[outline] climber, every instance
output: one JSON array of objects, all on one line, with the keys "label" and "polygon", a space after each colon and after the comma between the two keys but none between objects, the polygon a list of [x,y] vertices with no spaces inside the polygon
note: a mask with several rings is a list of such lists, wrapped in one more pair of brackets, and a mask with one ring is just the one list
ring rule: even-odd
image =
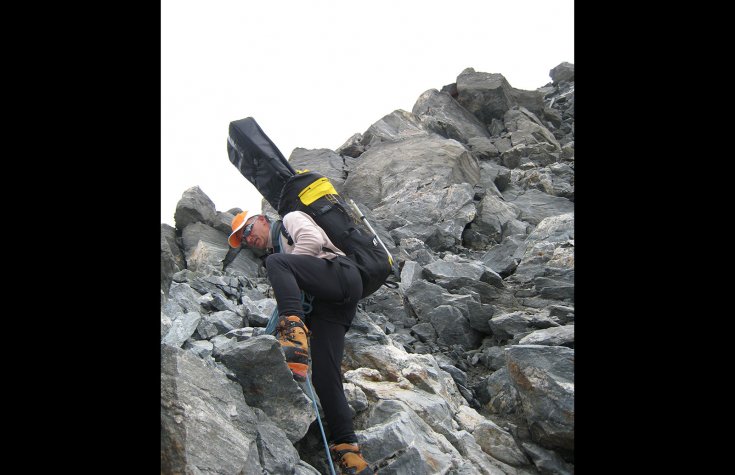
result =
[{"label": "climber", "polygon": [[[366,475],[374,473],[362,456],[358,446],[350,409],[343,390],[341,368],[345,335],[353,320],[362,291],[362,281],[357,267],[331,241],[323,229],[318,226],[310,216],[300,211],[289,212],[280,220],[273,222],[264,214],[251,214],[246,210],[235,216],[231,223],[232,231],[228,239],[229,245],[236,249],[245,246],[269,252],[264,262],[268,278],[274,291],[278,309],[276,336],[281,345],[295,380],[305,381],[310,369],[313,385],[319,398],[330,433],[329,449],[332,457],[345,475]],[[313,296],[311,312],[305,316],[301,291]]]}]

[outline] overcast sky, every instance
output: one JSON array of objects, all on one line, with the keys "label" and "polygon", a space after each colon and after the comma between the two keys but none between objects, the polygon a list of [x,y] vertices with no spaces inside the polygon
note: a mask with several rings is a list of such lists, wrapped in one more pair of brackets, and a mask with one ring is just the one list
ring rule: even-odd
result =
[{"label": "overcast sky", "polygon": [[261,196],[229,161],[226,146],[229,122],[252,116],[287,159],[295,148],[336,150],[355,133],[363,133],[372,124],[398,108],[410,112],[419,96],[426,90],[452,84],[464,69],[472,66],[477,72],[501,73],[514,88],[534,90],[550,82],[549,71],[562,62],[574,63],[574,0],[234,0],[161,0],[161,222],[173,226],[175,208],[185,190],[196,185],[213,200],[218,211],[238,208],[260,210]]}]

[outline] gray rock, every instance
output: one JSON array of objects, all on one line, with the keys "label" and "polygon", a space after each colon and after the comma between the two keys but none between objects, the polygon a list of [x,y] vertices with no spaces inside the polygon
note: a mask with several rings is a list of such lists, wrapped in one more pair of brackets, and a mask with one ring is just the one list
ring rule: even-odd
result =
[{"label": "gray rock", "polygon": [[523,410],[534,441],[543,447],[551,449],[573,450],[574,446],[574,350],[559,346],[523,345],[513,345],[508,349],[507,362],[508,372],[522,402]]},{"label": "gray rock", "polygon": [[525,234],[529,226],[520,220],[522,210],[514,204],[506,201],[502,198],[492,194],[488,194],[481,201],[477,207],[477,214],[472,224],[472,229],[487,236],[491,245],[501,243],[505,237],[515,234]]},{"label": "gray rock", "polygon": [[492,413],[504,416],[515,415],[522,412],[522,406],[520,397],[517,390],[511,381],[507,367],[503,367],[490,375],[484,382],[485,390],[488,396],[488,401],[486,406]]},{"label": "gray rock", "polygon": [[509,282],[522,284],[532,282],[535,277],[545,276],[550,268],[559,269],[574,269],[574,263],[573,243],[574,237],[574,213],[567,213],[544,219],[528,237],[525,242],[524,246],[519,246],[516,256],[520,256],[521,260],[514,274],[508,278]]},{"label": "gray rock", "polygon": [[574,307],[572,307],[561,305],[550,305],[548,308],[550,318],[561,325],[565,325],[574,322]]},{"label": "gray rock", "polygon": [[231,346],[237,342],[237,340],[233,338],[228,337],[224,335],[218,335],[208,340],[213,344],[212,352],[212,356],[218,359],[223,351]]},{"label": "gray rock", "polygon": [[401,271],[400,278],[399,288],[404,292],[409,289],[415,280],[421,278],[423,271],[423,269],[419,263],[411,260],[406,260]]},{"label": "gray rock", "polygon": [[526,465],[530,463],[523,451],[517,444],[511,435],[496,424],[487,419],[476,426],[472,434],[479,445],[486,453],[499,460],[513,466]]},{"label": "gray rock", "polygon": [[269,298],[254,300],[247,296],[243,296],[242,301],[247,313],[248,321],[254,326],[266,326],[277,307],[277,301],[273,298]]},{"label": "gray rock", "polygon": [[483,365],[489,369],[494,371],[503,368],[505,365],[505,352],[503,348],[497,346],[487,347],[488,348],[483,349],[480,359]]},{"label": "gray rock", "polygon": [[199,302],[201,295],[187,284],[185,283],[172,282],[169,291],[170,298],[168,302],[164,305],[163,310],[165,312],[173,319],[178,312],[174,309],[178,309],[189,312],[201,312],[204,310]]},{"label": "gray rock", "polygon": [[[264,415],[249,407],[243,397],[241,388],[218,371],[190,352],[162,344],[161,349],[161,473],[212,473],[253,475],[265,472],[276,473],[290,473],[301,459],[281,429],[276,428]],[[277,459],[268,454],[278,454]]]},{"label": "gray rock", "polygon": [[574,324],[557,327],[554,327],[535,331],[523,337],[519,342],[520,345],[535,345],[558,346],[564,346],[574,349]]},{"label": "gray rock", "polygon": [[472,68],[466,68],[457,78],[457,89],[458,93],[457,102],[485,124],[490,124],[493,119],[502,119],[506,111],[516,104],[513,94],[513,89],[502,74],[497,74],[477,72]]},{"label": "gray rock", "polygon": [[411,330],[422,343],[424,343],[428,341],[435,342],[437,338],[437,333],[433,325],[426,322],[417,324],[411,327]]},{"label": "gray rock", "polygon": [[[418,117],[411,113],[398,109],[382,118],[370,126],[363,134],[361,144],[366,150],[382,143],[390,143],[399,142],[409,138],[417,138],[429,136],[430,132],[425,129]],[[360,159],[365,160],[364,155]]]},{"label": "gray rock", "polygon": [[558,65],[550,70],[549,75],[555,85],[563,81],[574,81],[574,64],[566,62],[563,62]]},{"label": "gray rock", "polygon": [[[389,203],[396,204],[406,199],[403,195],[410,190],[431,193],[439,191],[452,184],[468,183],[472,186],[479,181],[479,165],[477,160],[457,141],[435,135],[412,137],[393,143],[383,143],[365,152],[356,163],[355,168],[345,182],[345,189],[350,196],[374,210],[379,206]],[[402,160],[394,160],[395,156],[400,156]],[[421,167],[416,167],[415,163],[421,163]],[[418,202],[413,206],[421,206]]]},{"label": "gray rock", "polygon": [[176,237],[174,228],[164,223],[161,226],[161,289],[167,298],[169,295],[169,288],[174,274],[185,267],[185,263],[183,255],[176,242]]},{"label": "gray rock", "polygon": [[281,428],[292,442],[300,440],[316,417],[310,402],[293,377],[286,363],[283,351],[274,336],[262,335],[239,342],[221,352],[220,359],[223,364],[232,370],[243,389],[244,398],[250,406],[262,409],[277,426]]},{"label": "gray rock", "polygon": [[212,220],[212,227],[218,231],[222,232],[228,236],[232,232],[232,228],[231,224],[235,215],[242,211],[238,211],[238,213],[223,212],[217,211],[214,218]]},{"label": "gray rock", "polygon": [[474,138],[478,139],[483,138],[488,139],[487,143],[497,150],[489,140],[490,135],[486,127],[471,113],[463,107],[447,93],[440,92],[435,89],[431,89],[426,91],[419,97],[412,110],[413,114],[418,117],[426,129],[447,138],[454,139],[462,143],[468,143],[469,140]]},{"label": "gray rock", "polygon": [[181,315],[180,317],[173,320],[169,330],[161,340],[164,344],[179,348],[183,345],[185,341],[193,335],[202,317],[198,312],[188,312]]},{"label": "gray rock", "polygon": [[202,359],[206,359],[212,355],[213,345],[209,341],[201,340],[187,340],[184,344],[182,348],[190,351]]},{"label": "gray rock", "polygon": [[515,234],[504,237],[500,244],[492,247],[483,255],[481,259],[483,263],[497,273],[502,277],[506,277],[512,274],[515,270],[520,262],[520,258],[515,256],[519,248],[524,245],[526,236],[525,234]]},{"label": "gray rock", "polygon": [[522,442],[521,445],[523,449],[529,456],[540,473],[546,475],[574,475],[574,466],[566,462],[557,454],[538,445],[531,442]]},{"label": "gray rock", "polygon": [[[188,269],[206,274],[211,274],[215,272],[221,272],[223,260],[229,249],[227,241],[228,235],[206,224],[197,222],[184,227],[182,234],[184,249]],[[227,268],[228,272],[238,271],[245,275],[256,275],[259,264],[250,249],[242,249],[237,256]]]},{"label": "gray rock", "polygon": [[482,340],[482,334],[470,326],[469,319],[456,308],[448,305],[441,305],[429,312],[428,316],[437,333],[439,342],[448,345],[460,345],[466,350],[477,348]]},{"label": "gray rock", "polygon": [[[447,473],[452,466],[451,449],[458,457],[458,454],[442,435],[437,434],[407,405],[399,401],[389,401],[381,400],[371,410],[368,428],[358,432],[358,442],[365,458],[377,466],[380,474],[433,473]],[[450,455],[444,451],[449,449]]]},{"label": "gray rock", "polygon": [[488,323],[494,314],[496,309],[491,305],[472,301],[468,301],[467,306],[469,314],[469,318],[470,326],[476,330],[484,334],[490,334],[492,331]]},{"label": "gray rock", "polygon": [[[506,112],[503,117],[505,127],[508,131],[512,146],[526,145],[528,151],[526,155],[527,156],[543,152],[560,154],[561,150],[561,146],[551,131],[546,128],[536,115],[524,107],[514,107]],[[558,160],[559,155],[555,155],[556,160],[549,160],[548,163],[543,163],[543,158],[537,158],[532,161],[540,161],[542,165],[548,164]]]},{"label": "gray rock", "polygon": [[199,222],[207,225],[211,225],[216,215],[215,205],[212,201],[197,185],[184,191],[181,198],[177,204],[174,216],[176,230],[182,230],[191,224]]},{"label": "gray rock", "polygon": [[521,211],[518,215],[518,219],[533,225],[538,225],[544,218],[553,217],[565,214],[573,214],[574,210],[574,204],[569,199],[550,195],[535,189],[529,189],[515,195],[507,193],[503,193],[508,203],[515,205]]},{"label": "gray rock", "polygon": [[362,143],[363,137],[361,133],[357,133],[352,136],[342,145],[336,150],[338,154],[355,158],[359,157],[365,150],[365,147]]},{"label": "gray rock", "polygon": [[292,152],[288,160],[292,167],[297,170],[307,169],[321,174],[328,178],[338,193],[342,193],[344,180],[347,177],[348,171],[344,158],[335,152],[329,149],[307,149],[297,147]]}]

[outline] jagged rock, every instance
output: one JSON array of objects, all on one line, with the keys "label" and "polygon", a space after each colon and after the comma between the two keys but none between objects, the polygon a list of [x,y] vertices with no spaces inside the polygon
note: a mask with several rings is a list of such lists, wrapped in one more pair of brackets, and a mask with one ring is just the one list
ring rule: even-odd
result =
[{"label": "jagged rock", "polygon": [[172,319],[167,315],[163,312],[161,312],[161,337],[163,338],[167,332],[168,332],[171,327],[172,323]]},{"label": "jagged rock", "polygon": [[483,365],[489,369],[494,371],[499,369],[505,366],[505,352],[503,348],[495,346],[491,346],[483,349],[480,359]]},{"label": "jagged rock", "polygon": [[405,260],[400,276],[399,288],[404,292],[408,290],[414,282],[421,278],[423,271],[423,267],[417,262],[410,260]]},{"label": "jagged rock", "polygon": [[362,146],[367,150],[381,143],[389,143],[398,142],[411,137],[426,137],[431,133],[425,129],[418,117],[411,113],[398,109],[382,118],[370,126],[364,133],[361,142]]},{"label": "jagged rock", "polygon": [[182,253],[176,242],[175,228],[163,223],[161,225],[161,289],[168,298],[169,294],[169,288],[174,274],[184,268],[186,264]]},{"label": "jagged rock", "polygon": [[215,217],[216,213],[215,205],[212,201],[197,185],[184,191],[182,198],[178,201],[174,217],[176,229],[182,230],[191,224],[199,222],[203,224],[210,225]]},{"label": "jagged rock", "polygon": [[550,70],[549,75],[555,85],[563,81],[574,81],[574,64],[566,62],[563,62],[558,65]]},{"label": "jagged rock", "polygon": [[421,94],[413,107],[412,113],[419,118],[425,129],[436,133],[444,137],[457,140],[462,143],[468,143],[470,139],[476,139],[483,138],[488,139],[488,144],[492,145],[489,140],[490,135],[486,127],[471,113],[463,107],[447,93],[440,92],[435,89],[430,89]]},{"label": "jagged rock", "polygon": [[291,473],[301,459],[284,432],[274,425],[263,412],[249,407],[245,401],[240,387],[221,372],[205,364],[203,360],[192,353],[165,345],[161,345],[161,473],[210,473],[256,475],[266,471],[272,473]]},{"label": "jagged rock", "polygon": [[292,152],[288,160],[291,166],[296,170],[306,169],[317,172],[328,178],[338,193],[342,193],[344,180],[347,176],[349,167],[345,164],[345,159],[334,151],[327,149],[307,149],[296,147]]},{"label": "jagged rock", "polygon": [[492,413],[505,416],[518,414],[522,411],[521,400],[515,387],[511,382],[507,367],[504,366],[491,374],[485,381],[481,383],[481,388],[487,395],[487,403],[484,403]]},{"label": "jagged rock", "polygon": [[368,408],[368,401],[366,396],[362,389],[355,385],[351,383],[344,383],[343,385],[346,398],[350,406],[356,413],[364,411]]},{"label": "jagged rock", "polygon": [[497,74],[477,72],[472,68],[466,68],[457,78],[457,89],[458,93],[457,102],[485,124],[490,124],[493,118],[502,119],[506,111],[516,104],[513,94],[513,89],[502,74]]},{"label": "jagged rock", "polygon": [[421,473],[445,473],[453,467],[453,459],[459,459],[460,455],[444,436],[435,432],[405,403],[399,401],[381,400],[371,410],[368,428],[359,432],[358,441],[365,458],[372,461],[380,461],[376,464],[380,474]]},{"label": "jagged rock", "polygon": [[198,334],[204,339],[208,340],[215,336],[226,333],[231,330],[245,326],[243,317],[229,310],[224,310],[205,315],[202,319],[197,328]]},{"label": "jagged rock", "polygon": [[429,279],[444,287],[443,282],[447,282],[452,280],[467,279],[475,281],[488,283],[498,288],[503,288],[503,282],[501,277],[491,269],[486,267],[479,261],[460,260],[456,258],[445,257],[444,259],[431,263],[424,267],[424,275]]},{"label": "jagged rock", "polygon": [[166,334],[161,340],[162,343],[175,347],[181,347],[187,339],[193,335],[202,317],[198,312],[188,312],[182,314],[177,318],[173,320],[170,328]]},{"label": "jagged rock", "polygon": [[[506,130],[508,131],[512,146],[524,145],[531,150],[536,150],[538,154],[542,151],[550,153],[561,153],[561,147],[551,131],[546,128],[537,116],[524,107],[514,107],[506,112],[503,118]],[[552,163],[556,160],[552,159],[546,163],[540,163],[544,165]],[[558,155],[554,156],[558,161]]]},{"label": "jagged rock", "polygon": [[182,347],[183,349],[188,350],[192,352],[200,358],[205,359],[212,355],[213,349],[213,345],[211,342],[204,340],[187,340]]},{"label": "jagged rock", "polygon": [[458,344],[466,350],[476,348],[482,340],[482,334],[470,326],[469,317],[462,314],[457,308],[447,305],[441,305],[430,311],[428,315],[430,321],[436,330],[439,342],[448,345]]},{"label": "jagged rock", "polygon": [[424,242],[416,238],[404,238],[399,240],[400,250],[400,254],[398,257],[399,261],[403,260],[406,261],[410,260],[415,261],[421,266],[425,265],[436,260],[437,259],[433,251],[427,248]]},{"label": "jagged rock", "polygon": [[228,236],[232,231],[232,227],[231,225],[234,218],[237,213],[223,212],[217,211],[215,216],[212,220],[212,227],[218,231],[222,232]]},{"label": "jagged rock", "polygon": [[516,193],[508,191],[504,192],[504,196],[507,202],[511,203],[521,210],[517,219],[533,225],[537,225],[545,218],[574,213],[574,203],[565,198],[552,196],[535,189],[529,189]]},{"label": "jagged rock", "polygon": [[513,467],[493,458],[484,451],[473,436],[466,431],[458,431],[456,435],[457,441],[455,445],[460,453],[472,463],[477,472],[467,472],[470,473],[477,473],[485,475],[518,475],[530,473],[523,470],[517,470]]},{"label": "jagged rock", "polygon": [[518,248],[525,250],[525,234],[513,234],[505,237],[500,244],[493,247],[484,254],[481,259],[483,263],[504,278],[512,274],[515,270],[520,262],[522,255],[518,255]]},{"label": "jagged rock", "polygon": [[559,326],[551,319],[543,315],[532,314],[520,311],[509,313],[503,313],[493,316],[488,323],[493,333],[498,339],[503,340],[511,339],[520,334],[530,333],[535,329],[541,329]]},{"label": "jagged rock", "polygon": [[[431,232],[442,232],[460,240],[463,227],[474,218],[473,187],[479,180],[479,165],[477,160],[457,141],[434,135],[425,137],[414,137],[395,143],[384,143],[371,148],[363,154],[345,183],[345,188],[350,196],[364,204],[375,213],[403,218],[405,224],[395,223],[385,227],[389,231],[402,226],[405,236],[399,236],[396,241],[404,237],[416,237],[425,241],[431,236]],[[421,163],[422,167],[415,167],[414,163]],[[399,161],[395,160],[396,155],[403,158]]]},{"label": "jagged rock", "polygon": [[574,213],[567,213],[547,218],[540,222],[536,228],[527,238],[523,250],[519,249],[522,253],[522,258],[514,274],[509,278],[509,282],[516,282],[522,284],[532,282],[534,278],[545,275],[548,268],[574,269],[573,245],[574,235]]},{"label": "jagged rock", "polygon": [[511,94],[519,108],[523,108],[536,115],[542,115],[546,108],[544,102],[544,96],[543,92],[536,90],[523,90],[515,88],[512,88]]},{"label": "jagged rock", "polygon": [[513,385],[518,392],[531,433],[535,442],[546,448],[572,451],[574,447],[574,350],[559,346],[523,345],[514,345],[509,348],[507,356],[507,368]]},{"label": "jagged rock", "polygon": [[[198,222],[189,225],[184,228],[182,233],[183,247],[188,269],[206,274],[221,273],[222,261],[230,248],[227,242],[228,234],[219,231],[208,225]],[[250,249],[243,248],[227,268],[229,273],[237,271],[245,275],[257,275],[258,262]]]},{"label": "jagged rock", "polygon": [[260,326],[265,327],[273,314],[273,313],[277,306],[277,301],[273,298],[262,298],[255,301],[246,295],[242,296],[242,303],[247,313],[248,321],[254,326]]},{"label": "jagged rock", "polygon": [[477,424],[472,434],[482,449],[483,451],[497,459],[513,466],[517,466],[528,465],[530,462],[522,450],[517,444],[511,435],[496,424],[487,419]]},{"label": "jagged rock", "polygon": [[488,194],[482,200],[477,208],[477,214],[475,219],[472,224],[472,229],[486,236],[492,245],[500,243],[508,236],[520,234],[525,236],[529,227],[528,223],[521,221],[519,218],[521,211],[517,205],[508,202],[497,196]]},{"label": "jagged rock", "polygon": [[232,338],[225,335],[218,335],[208,340],[213,344],[212,355],[214,358],[219,359],[223,351],[231,346],[237,342],[236,338]]},{"label": "jagged rock", "polygon": [[561,305],[550,305],[548,308],[550,318],[561,325],[565,325],[574,322],[574,308],[572,307]]},{"label": "jagged rock", "polygon": [[361,133],[357,133],[352,136],[341,146],[335,150],[338,154],[355,158],[359,157],[365,150],[365,147],[362,143],[363,137]]},{"label": "jagged rock", "polygon": [[540,446],[531,442],[522,442],[521,445],[523,449],[543,475],[574,475],[574,467],[567,463],[558,455],[552,451],[547,450]]},{"label": "jagged rock", "polygon": [[245,399],[250,406],[262,409],[278,427],[282,429],[293,443],[303,437],[311,423],[316,418],[310,401],[295,381],[287,365],[279,342],[272,335],[261,335],[234,344],[220,353],[220,359],[223,364],[233,371],[242,387]]},{"label": "jagged rock", "polygon": [[424,280],[418,280],[405,294],[411,309],[420,321],[425,322],[429,322],[429,315],[431,311],[441,305],[451,305],[460,309],[465,315],[469,316],[469,311],[467,307],[467,302],[473,300],[473,297],[469,295],[454,295],[447,292],[440,286]]},{"label": "jagged rock", "polygon": [[469,322],[471,327],[484,334],[490,334],[492,331],[488,323],[494,314],[496,310],[494,306],[473,301],[468,301],[467,305],[469,316]]}]

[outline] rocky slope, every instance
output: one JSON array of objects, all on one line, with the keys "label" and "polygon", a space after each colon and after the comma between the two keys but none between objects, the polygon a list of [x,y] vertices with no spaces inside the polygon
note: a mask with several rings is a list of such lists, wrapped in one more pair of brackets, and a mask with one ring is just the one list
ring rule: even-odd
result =
[{"label": "rocky slope", "polygon": [[[336,149],[294,150],[289,159],[294,168],[307,168],[328,175],[339,192],[357,202],[401,266],[399,289],[383,288],[363,301],[347,337],[344,363],[344,386],[364,456],[384,474],[574,474],[574,65],[564,62],[550,71],[551,82],[534,91],[514,89],[502,75],[465,69],[452,84],[420,94],[411,112],[396,109]],[[244,249],[223,273],[221,269],[232,217],[241,210],[219,211],[202,189],[186,189],[175,211],[175,227],[161,224],[161,473],[276,474],[330,473],[309,390],[292,379],[276,339],[262,332],[276,304],[257,255]],[[264,213],[277,214],[264,202]]]}]

